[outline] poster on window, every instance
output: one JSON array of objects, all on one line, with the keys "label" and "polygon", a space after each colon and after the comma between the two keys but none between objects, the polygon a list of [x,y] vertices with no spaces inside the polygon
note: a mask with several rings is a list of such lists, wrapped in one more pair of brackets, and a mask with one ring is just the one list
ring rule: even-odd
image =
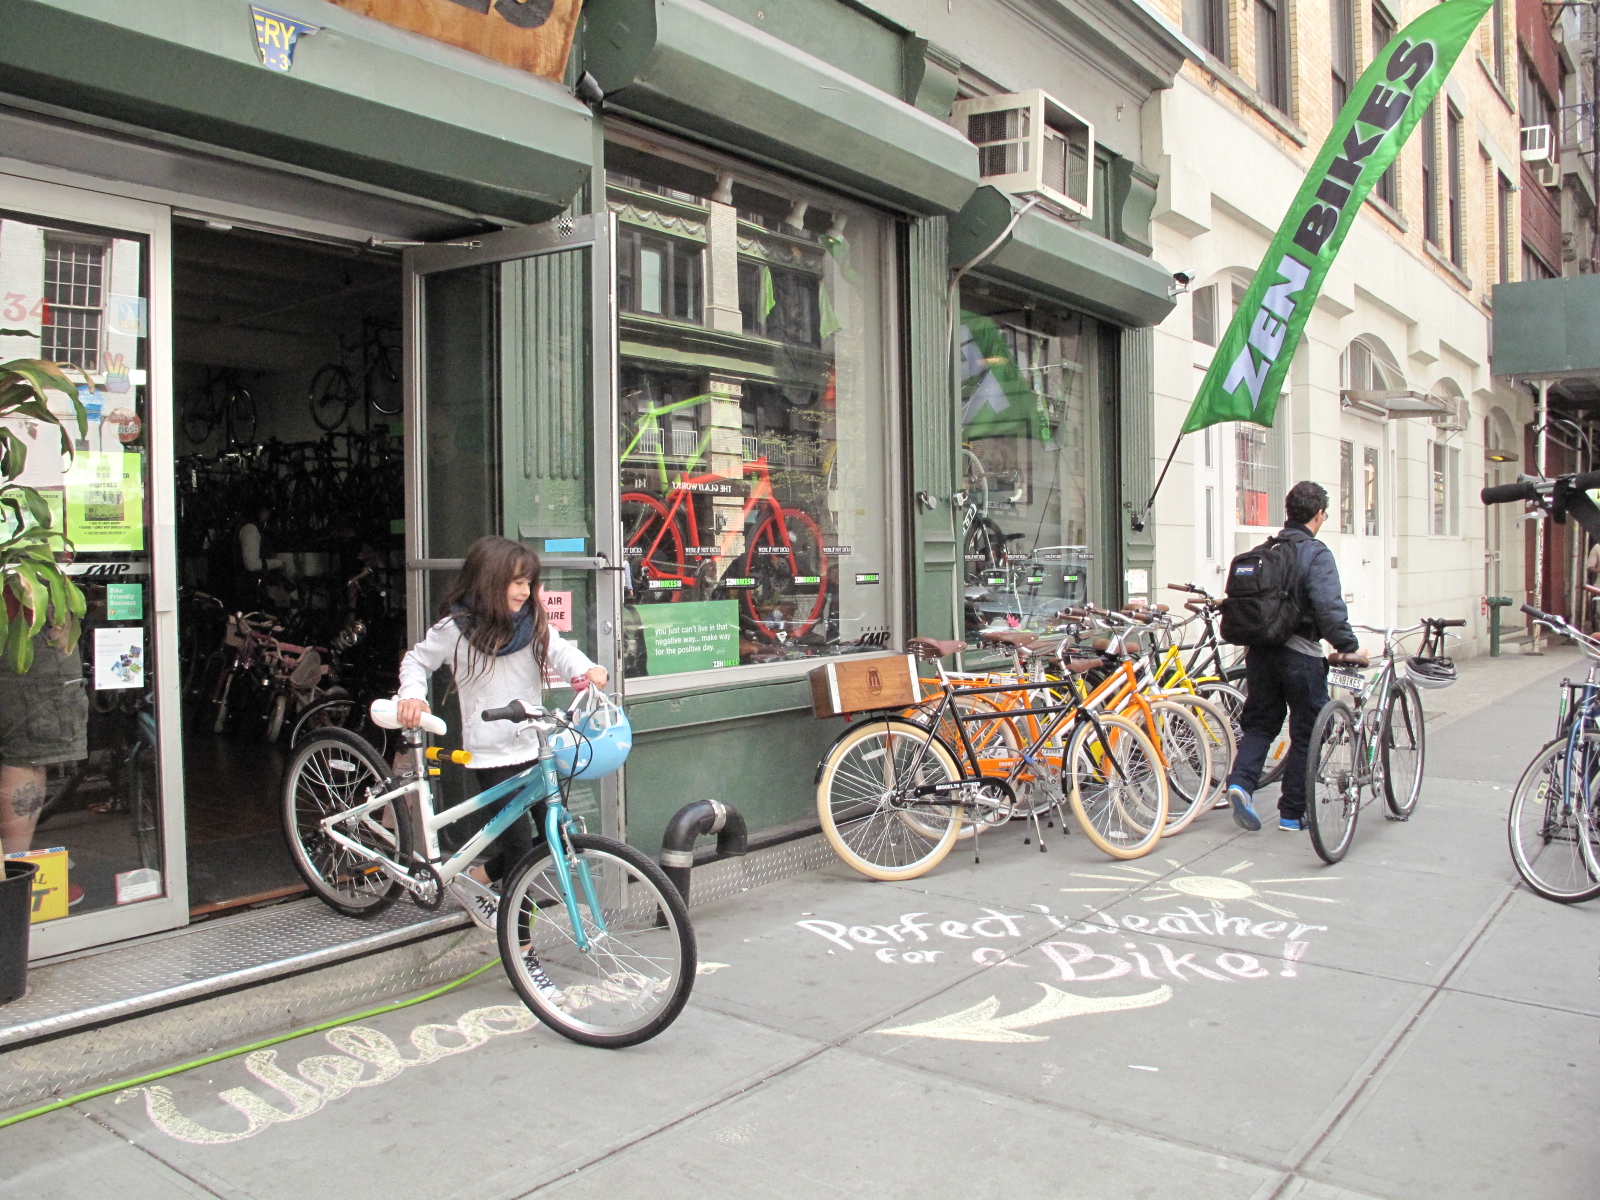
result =
[{"label": "poster on window", "polygon": [[144,550],[143,507],[141,457],[133,452],[113,451],[78,451],[66,476],[66,512],[67,534],[78,551],[103,552],[131,552]]},{"label": "poster on window", "polygon": [[642,622],[647,673],[654,676],[733,666],[739,662],[738,600],[684,602],[637,606],[636,612]]},{"label": "poster on window", "polygon": [[143,628],[139,626],[103,627],[94,630],[94,685],[97,690],[133,689],[145,686],[145,653]]}]

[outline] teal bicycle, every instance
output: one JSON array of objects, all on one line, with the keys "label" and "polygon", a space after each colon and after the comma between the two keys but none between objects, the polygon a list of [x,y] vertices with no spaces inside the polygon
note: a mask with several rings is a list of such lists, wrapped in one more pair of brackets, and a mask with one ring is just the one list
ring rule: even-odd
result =
[{"label": "teal bicycle", "polygon": [[[424,910],[436,910],[451,894],[480,925],[496,932],[502,964],[520,998],[543,1023],[576,1042],[622,1048],[654,1037],[674,1021],[688,1000],[697,968],[696,943],[684,901],[657,864],[626,843],[588,833],[565,806],[564,787],[590,740],[574,714],[585,699],[582,693],[568,712],[512,704],[483,712],[482,719],[516,722],[537,738],[538,757],[530,769],[453,807],[435,813],[432,781],[447,763],[467,764],[470,754],[426,746],[427,734],[443,735],[446,723],[427,713],[420,728],[400,730],[402,768],[392,773],[372,746],[346,729],[327,727],[297,747],[286,770],[282,797],[284,826],[294,864],[312,891],[333,909],[354,917],[373,917],[405,893]],[[473,879],[466,871],[515,820],[533,811],[544,840],[504,878],[499,893]],[[509,797],[509,802],[457,851],[441,852],[440,830]],[[372,713],[379,725],[397,726],[391,701],[376,701]]]}]

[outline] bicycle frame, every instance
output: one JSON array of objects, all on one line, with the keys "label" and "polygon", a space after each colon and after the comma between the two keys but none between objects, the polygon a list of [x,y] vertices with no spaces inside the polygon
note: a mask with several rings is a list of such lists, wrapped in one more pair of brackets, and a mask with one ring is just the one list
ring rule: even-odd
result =
[{"label": "bicycle frame", "polygon": [[[587,865],[580,856],[569,865],[565,833],[575,822],[562,802],[554,755],[541,728],[539,760],[527,770],[443,812],[435,813],[421,737],[409,733],[406,739],[413,758],[414,774],[405,784],[322,820],[319,825],[328,838],[361,857],[387,867],[396,880],[415,893],[422,885],[405,866],[338,831],[335,825],[361,820],[386,840],[392,840],[389,831],[369,819],[372,813],[408,795],[423,839],[423,858],[444,886],[465,870],[490,844],[540,801],[547,801],[544,831],[579,949],[589,950],[572,883],[573,865],[595,924],[605,933],[604,919]],[[514,797],[479,832],[447,859],[440,857],[437,831],[508,797]]]}]

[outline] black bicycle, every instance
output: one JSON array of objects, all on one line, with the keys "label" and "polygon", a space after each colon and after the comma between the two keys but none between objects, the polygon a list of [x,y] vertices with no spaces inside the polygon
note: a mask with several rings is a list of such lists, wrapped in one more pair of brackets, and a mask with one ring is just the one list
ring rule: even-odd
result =
[{"label": "black bicycle", "polygon": [[353,408],[360,405],[386,415],[399,415],[402,405],[399,329],[397,325],[373,318],[364,319],[362,332],[352,344],[340,343],[344,354],[355,363],[354,370],[343,361],[324,365],[314,374],[309,389],[308,402],[312,418],[322,430],[333,431],[346,423]]}]

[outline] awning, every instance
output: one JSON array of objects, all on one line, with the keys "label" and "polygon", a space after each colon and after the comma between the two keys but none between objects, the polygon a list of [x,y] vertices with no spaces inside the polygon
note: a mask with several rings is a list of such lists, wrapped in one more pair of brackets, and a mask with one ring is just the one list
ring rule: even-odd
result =
[{"label": "awning", "polygon": [[1387,390],[1343,389],[1340,394],[1345,405],[1392,419],[1416,417],[1432,417],[1451,414],[1454,410],[1452,403],[1446,398],[1410,389]]},{"label": "awning", "polygon": [[743,150],[921,216],[958,212],[978,185],[976,148],[949,125],[811,55],[723,13],[700,0],[591,0],[586,4],[585,65],[607,95],[607,102],[655,121]]},{"label": "awning", "polygon": [[186,0],[71,0],[0,0],[0,90],[31,101],[365,184],[508,222],[540,222],[562,211],[587,177],[593,157],[591,115],[558,84],[349,12],[320,0],[294,0],[292,16],[324,27],[298,41],[291,71],[271,70],[260,64],[249,4],[195,4]]},{"label": "awning", "polygon": [[[1171,272],[1155,261],[1068,222],[1034,211],[1024,214],[1005,244],[976,269],[982,275],[1018,285],[1127,327],[1157,326],[1174,309]],[[982,187],[953,222],[950,235],[951,265],[962,265],[984,250],[1003,230],[1013,211],[1012,202],[995,188]]]}]

